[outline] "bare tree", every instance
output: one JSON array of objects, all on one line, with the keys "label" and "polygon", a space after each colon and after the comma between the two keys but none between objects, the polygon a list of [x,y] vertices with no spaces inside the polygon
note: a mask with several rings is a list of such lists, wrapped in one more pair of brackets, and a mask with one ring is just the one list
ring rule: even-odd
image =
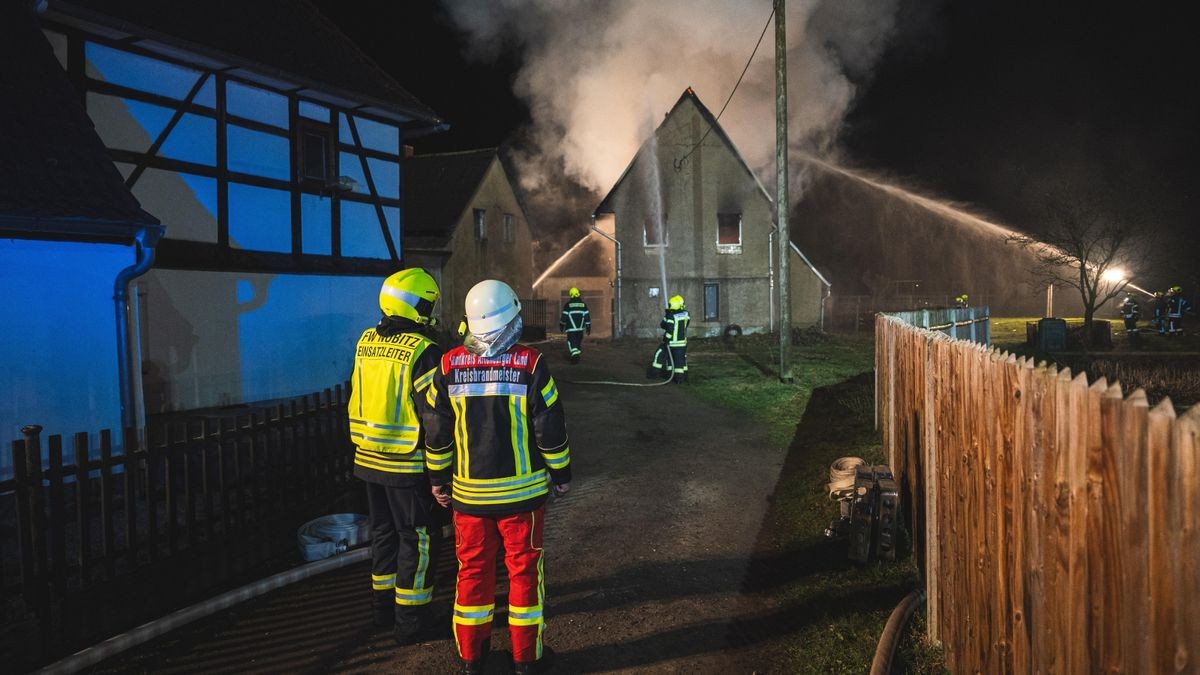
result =
[{"label": "bare tree", "polygon": [[1068,191],[1049,194],[1047,202],[1047,219],[1038,235],[1014,234],[1006,240],[1027,249],[1033,255],[1032,274],[1043,283],[1069,287],[1078,291],[1084,310],[1084,346],[1091,345],[1093,320],[1097,310],[1129,286],[1133,270],[1143,269],[1153,248],[1148,231],[1139,221],[1125,215],[1125,211],[1090,197],[1081,197],[1082,193]]}]

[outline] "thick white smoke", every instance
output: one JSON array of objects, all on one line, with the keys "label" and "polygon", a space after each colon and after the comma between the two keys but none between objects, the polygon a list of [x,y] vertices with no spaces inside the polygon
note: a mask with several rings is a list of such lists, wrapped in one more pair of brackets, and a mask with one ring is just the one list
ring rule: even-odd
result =
[{"label": "thick white smoke", "polygon": [[[570,178],[602,194],[613,185],[648,133],[689,85],[715,115],[733,87],[771,11],[771,0],[445,0],[446,13],[467,35],[471,56],[486,60],[504,49],[519,48],[524,59],[514,89],[530,108],[533,128],[526,130],[527,151],[515,158],[524,188],[537,190],[562,177],[546,175],[560,166]],[[832,149],[855,94],[855,83],[868,77],[893,31],[899,0],[789,0],[787,15],[789,74],[789,138],[793,150],[826,154]],[[774,174],[774,29],[772,25],[721,123],[751,166],[769,181]]]}]

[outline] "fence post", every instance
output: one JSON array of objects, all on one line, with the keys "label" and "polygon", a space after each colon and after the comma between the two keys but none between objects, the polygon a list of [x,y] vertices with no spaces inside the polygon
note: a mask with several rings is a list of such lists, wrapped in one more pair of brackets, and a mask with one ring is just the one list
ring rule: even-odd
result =
[{"label": "fence post", "polygon": [[924,447],[919,450],[923,453],[925,506],[925,555],[926,567],[924,571],[927,600],[927,623],[929,638],[935,645],[941,641],[939,612],[940,608],[940,541],[938,529],[939,507],[938,473],[936,397],[934,355],[937,343],[934,334],[930,333],[925,336],[924,364],[925,380],[922,417],[923,425],[922,436]]},{"label": "fence post", "polygon": [[[23,459],[23,478],[26,486],[27,516],[21,523],[28,529],[28,535],[22,538],[22,543],[30,542],[29,555],[25,556],[23,547],[23,563],[28,561],[29,567],[26,576],[26,599],[31,600],[35,608],[39,631],[39,655],[44,658],[50,655],[51,622],[49,600],[46,585],[48,574],[46,552],[46,534],[42,479],[42,462],[40,444],[41,425],[28,425],[21,428],[21,433],[25,437]],[[16,463],[14,461],[14,475],[18,475]]]}]

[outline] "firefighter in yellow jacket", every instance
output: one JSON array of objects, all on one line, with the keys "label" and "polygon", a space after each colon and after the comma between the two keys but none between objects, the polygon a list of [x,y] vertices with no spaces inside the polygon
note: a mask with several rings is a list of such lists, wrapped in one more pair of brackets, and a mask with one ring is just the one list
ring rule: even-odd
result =
[{"label": "firefighter in yellow jacket", "polygon": [[471,288],[466,297],[468,332],[465,344],[445,353],[427,396],[436,412],[428,428],[426,462],[438,501],[453,506],[457,557],[459,561],[453,627],[463,673],[482,673],[489,648],[492,620],[495,610],[496,558],[502,555],[509,577],[507,620],[511,641],[515,674],[545,671],[550,656],[542,641],[544,622],[543,531],[546,499],[550,494],[565,495],[571,479],[570,456],[562,402],[545,360],[537,350],[516,343],[522,328],[519,299],[508,284],[488,279]]},{"label": "firefighter in yellow jacket", "polygon": [[413,268],[394,273],[383,282],[378,300],[384,316],[375,327],[365,330],[357,342],[348,411],[351,441],[355,444],[354,475],[366,482],[371,534],[373,607],[376,625],[394,627],[394,638],[403,645],[429,637],[433,629],[430,608],[442,525],[449,514],[433,500],[425,467],[423,427],[432,413],[424,398],[443,353],[424,332],[440,293],[434,279],[423,269]]}]

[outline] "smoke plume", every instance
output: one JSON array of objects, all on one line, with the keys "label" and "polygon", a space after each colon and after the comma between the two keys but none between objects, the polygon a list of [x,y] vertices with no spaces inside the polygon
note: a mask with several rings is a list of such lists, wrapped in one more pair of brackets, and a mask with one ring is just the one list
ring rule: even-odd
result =
[{"label": "smoke plume", "polygon": [[[447,15],[467,37],[469,56],[487,61],[506,50],[520,50],[524,63],[514,83],[515,92],[529,105],[532,123],[511,158],[523,191],[537,193],[568,180],[601,194],[613,185],[648,134],[689,85],[715,115],[733,87],[771,11],[771,0],[445,0]],[[830,156],[857,88],[867,80],[894,31],[899,0],[791,0],[787,10],[789,82],[789,141],[794,151]],[[774,175],[774,28],[772,24],[721,123],[748,162],[769,184]]]}]

